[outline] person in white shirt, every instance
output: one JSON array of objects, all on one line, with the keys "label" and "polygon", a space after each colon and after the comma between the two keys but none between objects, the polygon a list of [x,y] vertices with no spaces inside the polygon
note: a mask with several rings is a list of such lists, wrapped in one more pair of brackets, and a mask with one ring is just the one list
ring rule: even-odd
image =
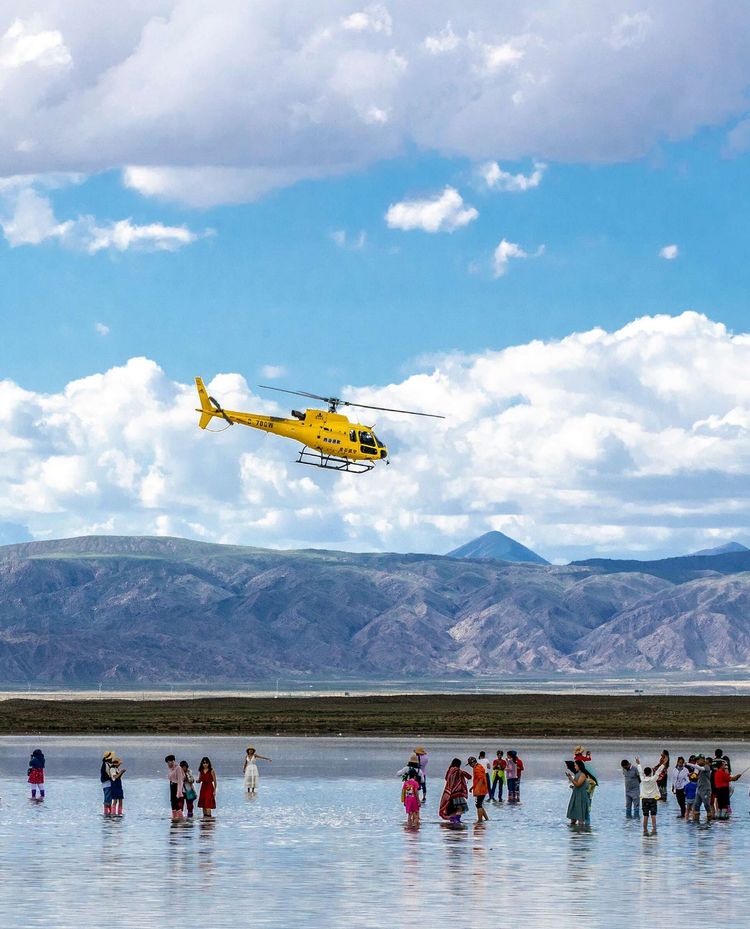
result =
[{"label": "person in white shirt", "polygon": [[664,766],[660,764],[654,771],[649,767],[643,768],[640,763],[640,759],[635,757],[636,765],[641,780],[640,789],[641,804],[643,817],[643,835],[649,835],[648,826],[648,817],[651,815],[652,835],[656,835],[657,831],[656,826],[657,804],[661,796],[659,786],[657,782]]},{"label": "person in white shirt", "polygon": [[485,767],[486,771],[487,780],[488,786],[492,784],[492,765],[490,760],[486,756],[486,751],[480,751],[478,757],[478,761]]},{"label": "person in white shirt", "polygon": [[680,809],[680,813],[677,818],[685,818],[686,810],[685,789],[690,779],[690,772],[685,765],[685,760],[683,756],[679,756],[672,774],[672,791],[675,795]]}]

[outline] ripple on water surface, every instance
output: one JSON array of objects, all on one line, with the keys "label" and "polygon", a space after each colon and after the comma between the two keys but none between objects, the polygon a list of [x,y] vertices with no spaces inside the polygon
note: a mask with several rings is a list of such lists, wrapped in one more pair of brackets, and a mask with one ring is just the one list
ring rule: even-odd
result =
[{"label": "ripple on water surface", "polygon": [[[677,820],[674,801],[660,810],[658,838],[643,839],[638,820],[624,819],[619,759],[625,756],[656,760],[661,745],[593,744],[595,768],[602,784],[595,795],[591,830],[571,830],[564,818],[568,795],[561,762],[570,746],[543,741],[515,742],[527,765],[521,807],[490,805],[488,825],[451,828],[440,822],[436,811],[445,767],[455,753],[464,758],[480,746],[457,740],[431,742],[429,795],[420,831],[406,829],[394,773],[403,763],[412,745],[402,740],[324,740],[264,739],[261,750],[275,759],[272,765],[262,765],[259,794],[249,799],[242,791],[241,768],[245,742],[235,739],[178,740],[118,738],[115,747],[96,738],[0,739],[0,928],[88,929],[190,926],[202,923],[212,927],[386,927],[397,925],[476,927],[493,925],[637,927],[675,921],[685,928],[713,922],[747,925],[750,912],[746,891],[750,867],[750,806],[742,780],[734,796],[734,821],[698,827]],[[201,754],[211,754],[219,779],[217,819],[170,823],[162,759],[167,750],[189,759],[195,771]],[[126,761],[126,814],[121,820],[101,817],[98,766],[102,748],[116,747]],[[29,751],[39,744],[48,756],[48,797],[42,805],[28,800],[24,774]],[[750,763],[750,748],[729,746],[737,770]]]}]

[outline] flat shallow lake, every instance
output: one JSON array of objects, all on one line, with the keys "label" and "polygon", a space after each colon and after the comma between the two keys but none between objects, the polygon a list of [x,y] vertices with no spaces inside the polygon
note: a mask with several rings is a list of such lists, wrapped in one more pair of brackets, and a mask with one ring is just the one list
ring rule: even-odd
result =
[{"label": "flat shallow lake", "polygon": [[[4,929],[62,929],[170,927],[394,927],[579,927],[749,925],[750,804],[744,779],[737,783],[731,822],[697,826],[678,820],[675,800],[660,806],[658,837],[643,838],[639,821],[625,819],[619,760],[639,753],[645,764],[657,760],[661,744],[589,743],[601,784],[595,795],[590,833],[572,830],[564,819],[569,793],[561,761],[572,754],[570,743],[537,740],[484,746],[461,740],[430,740],[428,800],[419,832],[406,829],[396,772],[416,743],[381,739],[262,739],[256,747],[275,761],[260,765],[261,781],[257,798],[244,797],[241,772],[246,740],[231,738],[190,739],[69,737],[49,739],[0,738],[0,925]],[[436,809],[447,764],[454,754],[465,758],[481,749],[516,748],[526,763],[521,806],[489,806],[490,824],[455,829],[441,824]],[[188,760],[195,771],[202,754],[211,756],[219,778],[216,821],[170,822],[163,758],[168,751]],[[98,774],[101,755],[107,748],[118,752],[126,765],[124,818],[103,818]],[[30,802],[25,775],[29,752],[40,746],[47,756],[47,800],[42,804]],[[750,764],[750,745],[724,745],[736,772]],[[714,746],[674,744],[673,755]]]}]

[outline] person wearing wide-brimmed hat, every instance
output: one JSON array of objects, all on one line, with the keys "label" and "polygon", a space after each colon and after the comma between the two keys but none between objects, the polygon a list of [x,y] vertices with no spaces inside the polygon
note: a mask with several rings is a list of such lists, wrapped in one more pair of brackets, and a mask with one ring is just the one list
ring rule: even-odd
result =
[{"label": "person wearing wide-brimmed hat", "polygon": [[100,772],[100,779],[103,792],[103,811],[104,815],[111,815],[112,809],[112,791],[111,766],[116,754],[111,751],[107,751],[103,754]]},{"label": "person wearing wide-brimmed hat", "polygon": [[426,802],[427,784],[426,770],[428,762],[428,757],[426,749],[423,745],[419,745],[414,749],[414,753],[417,757],[419,761],[419,768],[421,776],[422,805]]},{"label": "person wearing wide-brimmed hat", "polygon": [[259,780],[259,774],[256,762],[260,760],[271,762],[270,758],[260,755],[253,746],[248,746],[246,750],[246,755],[243,767],[243,777],[246,793],[255,794]]},{"label": "person wearing wide-brimmed hat", "polygon": [[110,767],[111,789],[111,815],[123,816],[123,808],[124,794],[122,781],[122,777],[126,770],[122,765],[122,761],[118,756],[111,759]]},{"label": "person wearing wide-brimmed hat", "polygon": [[420,766],[419,756],[414,751],[410,756],[406,765],[396,772],[396,775],[401,777],[404,782],[410,777],[414,777],[420,785],[420,789],[422,789],[422,776]]}]

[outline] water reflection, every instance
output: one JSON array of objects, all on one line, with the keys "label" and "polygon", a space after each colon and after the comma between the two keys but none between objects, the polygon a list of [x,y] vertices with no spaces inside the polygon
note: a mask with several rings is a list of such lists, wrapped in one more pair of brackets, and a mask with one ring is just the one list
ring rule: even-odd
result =
[{"label": "water reflection", "polygon": [[[230,777],[246,740],[216,739],[208,747],[222,784],[216,819],[171,821],[163,769],[164,745],[157,740],[128,739],[127,807],[122,818],[102,817],[97,772],[101,747],[96,740],[57,740],[42,746],[55,765],[44,804],[28,802],[24,777],[7,776],[28,761],[28,745],[21,740],[0,740],[0,762],[5,775],[0,813],[0,929],[101,929],[102,923],[124,929],[190,927],[210,914],[211,929],[250,923],[255,929],[299,927],[382,927],[406,923],[433,927],[490,925],[502,920],[541,929],[579,924],[622,929],[668,920],[692,929],[690,913],[708,913],[719,923],[748,924],[750,907],[745,891],[750,870],[750,827],[744,790],[735,793],[733,821],[699,826],[677,819],[675,803],[660,805],[657,837],[643,838],[639,819],[625,819],[619,761],[627,752],[615,744],[595,748],[599,781],[591,827],[570,828],[565,818],[569,790],[559,773],[563,746],[519,744],[528,767],[521,806],[490,805],[490,823],[476,826],[471,810],[460,827],[441,822],[436,814],[440,792],[435,784],[418,830],[406,828],[399,784],[393,778],[405,746],[398,740],[268,740],[274,768],[253,798],[244,793],[241,776]],[[456,752],[457,743],[430,745],[437,769]],[[206,745],[182,740],[178,749],[183,757],[201,756]],[[748,749],[734,745],[732,753],[742,763]],[[662,746],[645,746],[643,756]]]}]

